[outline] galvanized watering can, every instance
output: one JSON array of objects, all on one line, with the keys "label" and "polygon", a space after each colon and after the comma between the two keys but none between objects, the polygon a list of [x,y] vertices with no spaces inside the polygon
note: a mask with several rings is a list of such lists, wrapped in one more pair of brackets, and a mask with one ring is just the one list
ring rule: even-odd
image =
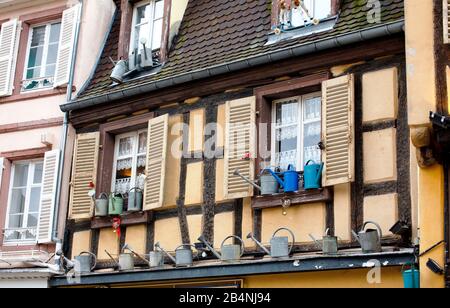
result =
[{"label": "galvanized watering can", "polygon": [[157,248],[167,255],[177,267],[188,267],[193,265],[193,253],[191,248],[193,247],[195,250],[195,246],[188,244],[183,244],[179,246],[175,249],[175,258],[170,254],[162,248],[158,241],[155,245],[156,249]]},{"label": "galvanized watering can", "polygon": [[[269,255],[273,258],[279,258],[288,257],[291,255],[293,247],[295,243],[295,237],[293,233],[290,229],[286,228],[280,228],[274,232],[270,241],[271,248],[270,251],[260,242],[254,237],[252,233],[249,233],[247,236],[248,239],[252,239],[265,253]],[[289,232],[292,238],[292,243],[293,244],[289,245],[289,238],[284,236],[275,237],[277,236],[275,235],[281,231],[285,231]]]},{"label": "galvanized watering can", "polygon": [[108,216],[108,204],[109,200],[108,199],[108,195],[105,193],[101,193],[98,199],[95,200],[95,216],[99,217],[103,217]]},{"label": "galvanized watering can", "polygon": [[134,254],[132,253],[121,253],[119,256],[119,267],[120,271],[129,271],[134,270]]},{"label": "galvanized watering can", "polygon": [[306,163],[306,164],[304,168],[304,186],[305,190],[315,189],[319,189],[321,186],[322,173],[324,165],[323,163],[317,165],[314,161],[310,160]]},{"label": "galvanized watering can", "polygon": [[162,267],[164,264],[164,254],[163,252],[158,250],[154,250],[149,253],[149,260],[150,266],[151,268],[155,268]]},{"label": "galvanized watering can", "polygon": [[142,211],[143,199],[143,194],[142,190],[136,187],[131,189],[130,190],[128,194],[128,211],[133,212],[137,212]]},{"label": "galvanized watering can", "polygon": [[294,166],[289,164],[288,169],[288,170],[282,173],[283,179],[285,180],[283,180],[279,177],[277,173],[276,173],[270,169],[268,169],[268,170],[275,179],[284,190],[285,193],[289,193],[298,191],[299,189],[299,175]]},{"label": "galvanized watering can", "polygon": [[88,273],[92,272],[95,268],[96,267],[97,259],[95,255],[93,253],[89,252],[83,252],[79,255],[75,257],[75,261],[78,262],[78,266],[75,267],[76,272],[81,273]]},{"label": "galvanized watering can", "polygon": [[120,215],[123,213],[124,203],[124,199],[123,195],[117,195],[111,194],[109,198],[109,215]]},{"label": "galvanized watering can", "polygon": [[[232,235],[224,239],[221,245],[221,254],[218,253],[206,239],[205,239],[203,235],[197,239],[201,242],[206,245],[207,248],[213,253],[215,257],[225,262],[231,262],[240,260],[245,251],[245,248],[243,240],[240,237]],[[225,241],[234,238],[240,241],[240,245],[232,244],[225,245]]]},{"label": "galvanized watering can", "polygon": [[329,229],[327,229],[321,241],[315,239],[315,237],[311,234],[309,234],[310,237],[323,252],[324,254],[329,255],[333,255],[338,253],[338,237],[329,235]]},{"label": "galvanized watering can", "polygon": [[276,180],[272,174],[273,171],[269,168],[263,169],[260,175],[261,195],[269,195],[278,194],[280,189],[278,181]]},{"label": "galvanized watering can", "polygon": [[[352,233],[355,238],[360,244],[362,248],[363,253],[376,253],[382,251],[381,241],[382,235],[382,231],[380,226],[377,223],[370,221],[365,222],[361,231],[357,234],[352,229]],[[377,230],[371,229],[366,229],[367,224],[372,224],[376,226]]]}]

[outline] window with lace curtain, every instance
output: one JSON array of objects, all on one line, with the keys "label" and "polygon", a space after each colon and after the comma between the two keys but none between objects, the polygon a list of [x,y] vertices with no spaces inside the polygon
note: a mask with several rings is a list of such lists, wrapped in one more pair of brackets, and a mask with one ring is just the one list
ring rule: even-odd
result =
[{"label": "window with lace curtain", "polygon": [[116,136],[114,161],[112,185],[112,191],[116,194],[124,194],[128,193],[130,189],[135,188],[144,189],[144,177],[146,166],[147,140],[147,130],[142,130]]},{"label": "window with lace curtain", "polygon": [[321,162],[321,151],[318,145],[321,139],[321,93],[314,93],[309,95],[299,96],[278,100],[273,102],[272,117],[272,160],[271,165],[286,170],[291,164],[299,171],[303,170],[303,166],[310,160],[317,162]]}]

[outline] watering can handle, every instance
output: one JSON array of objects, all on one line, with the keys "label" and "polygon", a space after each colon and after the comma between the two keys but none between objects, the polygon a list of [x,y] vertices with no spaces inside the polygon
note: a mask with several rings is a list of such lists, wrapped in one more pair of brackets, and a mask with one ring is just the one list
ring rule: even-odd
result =
[{"label": "watering can handle", "polygon": [[190,244],[183,244],[179,246],[174,250],[176,251],[182,248],[183,247],[193,247],[196,251],[196,247],[194,245]]},{"label": "watering can handle", "polygon": [[309,160],[305,165],[307,166],[311,163],[315,164],[315,161],[313,160]]},{"label": "watering can handle", "polygon": [[106,199],[107,200],[108,199],[108,195],[104,192],[99,195],[99,199]]},{"label": "watering can handle", "polygon": [[91,271],[93,271],[96,267],[97,263],[97,259],[96,255],[90,252],[84,251],[80,253],[80,257],[82,255],[89,255],[93,258],[94,262],[93,266],[91,267]]},{"label": "watering can handle", "polygon": [[368,224],[372,224],[376,226],[379,233],[379,241],[381,241],[382,237],[383,237],[381,228],[379,224],[375,222],[371,221],[366,221],[368,222],[365,222],[363,226],[363,230],[365,230],[365,229]]},{"label": "watering can handle", "polygon": [[272,236],[273,239],[277,233],[284,230],[284,231],[288,231],[292,237],[292,242],[291,246],[289,250],[289,255],[290,255],[293,249],[295,242],[295,236],[294,234],[290,229],[286,228],[280,228],[276,230]]},{"label": "watering can handle", "polygon": [[241,256],[240,254],[241,258],[245,252],[245,245],[243,241],[239,236],[231,235],[224,239],[221,245],[221,249],[222,249],[225,243],[228,239],[234,238],[239,240],[241,244]]}]

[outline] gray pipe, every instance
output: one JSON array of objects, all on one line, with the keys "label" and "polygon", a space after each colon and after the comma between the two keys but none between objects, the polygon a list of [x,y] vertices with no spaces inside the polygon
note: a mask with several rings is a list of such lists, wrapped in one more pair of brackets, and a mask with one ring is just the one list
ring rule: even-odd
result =
[{"label": "gray pipe", "polygon": [[148,83],[146,83],[113,92],[114,88],[108,93],[73,101],[59,107],[65,112],[94,106],[129,97],[138,94],[143,94],[192,81],[246,69],[265,64],[273,63],[285,59],[297,57],[315,52],[331,49],[361,42],[368,40],[404,32],[404,20],[402,20],[365,29],[343,34],[341,35],[278,50],[255,55],[248,58],[238,60],[202,69],[197,70]]},{"label": "gray pipe", "polygon": [[[56,198],[54,213],[52,237],[54,242],[62,242],[58,235],[58,217],[60,208],[62,184],[64,168],[65,153],[67,146],[68,133],[69,125],[69,114],[67,110],[64,114],[64,118],[62,130],[62,138],[60,144],[60,157],[57,181]],[[66,97],[66,101],[69,102],[72,100],[72,91],[74,80],[75,63],[76,63],[78,45],[80,28],[81,20],[82,20],[83,4],[84,0],[78,0],[81,6],[79,19],[76,28],[75,35],[72,58]]]}]

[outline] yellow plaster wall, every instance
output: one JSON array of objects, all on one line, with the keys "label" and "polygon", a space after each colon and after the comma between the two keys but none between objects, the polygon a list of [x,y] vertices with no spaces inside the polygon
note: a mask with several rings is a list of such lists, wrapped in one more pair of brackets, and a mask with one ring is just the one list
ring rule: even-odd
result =
[{"label": "yellow plaster wall", "polygon": [[388,181],[397,179],[397,162],[396,164],[397,157],[396,148],[397,150],[396,141],[396,130],[391,128],[383,130],[365,133],[363,134],[364,164],[364,183],[374,183]]},{"label": "yellow plaster wall", "polygon": [[[310,233],[319,236],[323,234],[326,228],[326,206],[322,203],[315,203],[313,204],[309,204],[294,206],[288,209],[286,216],[282,215],[282,208],[264,209],[262,212],[262,239],[263,243],[268,243],[270,240],[274,231],[281,227],[286,227],[292,230],[296,238],[296,242],[312,242],[308,235]],[[284,232],[279,234],[286,234]]]},{"label": "yellow plaster wall", "polygon": [[[421,244],[421,252],[426,250],[438,242],[444,239],[444,205],[443,168],[439,164],[429,168],[419,170],[419,201],[420,228]],[[426,288],[443,288],[445,284],[443,276],[436,275],[426,268],[426,263],[430,257],[443,266],[445,259],[444,247],[442,245],[425,255],[420,259],[421,271],[421,287]]]},{"label": "yellow plaster wall", "polygon": [[161,246],[166,250],[171,251],[175,250],[176,247],[182,243],[180,231],[179,221],[177,217],[171,218],[160,220],[155,221],[155,243],[159,242]]},{"label": "yellow plaster wall", "polygon": [[390,68],[364,74],[362,78],[363,96],[363,122],[367,122],[396,119],[398,108],[398,91],[397,68]]},{"label": "yellow plaster wall", "polygon": [[253,232],[253,211],[251,205],[251,198],[245,198],[243,203],[243,207],[242,228],[242,234],[245,245],[247,248],[251,248],[256,246],[256,244],[250,239],[246,239],[247,235],[251,232]]},{"label": "yellow plaster wall", "polygon": [[429,111],[436,111],[436,97],[434,55],[434,42],[433,1],[423,1],[411,0],[405,2],[405,21],[407,76],[408,98],[408,116],[410,125],[423,125],[429,123]]},{"label": "yellow plaster wall", "polygon": [[100,230],[99,242],[98,251],[98,259],[101,260],[110,260],[110,259],[106,253],[105,250],[107,250],[113,257],[117,257],[119,253],[119,239],[116,233],[114,233],[112,228],[106,228]]},{"label": "yellow plaster wall", "polygon": [[186,181],[185,202],[186,205],[190,205],[201,204],[203,201],[203,162],[196,163],[192,163],[187,165]]},{"label": "yellow plaster wall", "polygon": [[[390,230],[393,225],[397,222],[399,217],[398,208],[398,194],[389,194],[385,195],[364,197],[364,221],[372,221],[378,223],[380,226],[384,237],[385,235],[391,235]],[[370,225],[369,228],[374,228],[374,226]]]},{"label": "yellow plaster wall", "polygon": [[225,195],[224,192],[224,159],[219,159],[217,160],[216,161],[216,181],[215,185],[216,193],[216,202],[221,202],[226,201]]},{"label": "yellow plaster wall", "polygon": [[189,229],[189,233],[190,237],[192,243],[197,242],[197,240],[200,236],[202,233],[202,215],[189,215],[188,217],[187,215],[187,220]]},{"label": "yellow plaster wall", "polygon": [[449,111],[450,109],[450,68],[448,65],[446,71],[447,86],[448,102],[447,107]]},{"label": "yellow plaster wall", "polygon": [[244,278],[244,287],[247,288],[403,288],[403,282],[401,274],[401,268],[396,267],[390,268],[383,268],[381,274],[381,284],[368,284],[367,279],[368,269],[318,272],[302,273],[295,273],[275,275],[250,276]]},{"label": "yellow plaster wall", "polygon": [[[234,212],[229,212],[227,213],[222,213],[215,215],[214,222],[214,247],[218,248],[220,249],[222,241],[227,237],[234,234]],[[230,238],[225,244],[229,244],[234,241]]]},{"label": "yellow plaster wall", "polygon": [[133,250],[142,255],[147,253],[146,251],[147,233],[147,229],[146,225],[135,225],[137,226],[133,226],[127,227],[126,232],[125,242],[129,245],[130,245]]},{"label": "yellow plaster wall", "polygon": [[87,231],[83,231],[74,233],[73,237],[72,252],[72,259],[76,256],[80,255],[80,253],[85,252],[85,251],[90,252],[91,231],[89,230]]},{"label": "yellow plaster wall", "polygon": [[165,186],[164,193],[164,207],[176,207],[176,201],[179,195],[179,190],[181,161],[179,156],[173,154],[173,152],[178,151],[181,153],[182,146],[181,141],[180,143],[182,134],[181,125],[183,122],[182,115],[178,115],[169,117],[169,134],[168,138],[169,152],[167,155],[166,160]]},{"label": "yellow plaster wall", "polygon": [[334,207],[335,235],[344,241],[351,240],[351,187],[350,182],[345,184],[338,185],[334,187]]},{"label": "yellow plaster wall", "polygon": [[205,109],[197,109],[190,112],[189,129],[189,139],[188,150],[191,152],[196,152],[203,151],[204,139],[205,114]]}]

